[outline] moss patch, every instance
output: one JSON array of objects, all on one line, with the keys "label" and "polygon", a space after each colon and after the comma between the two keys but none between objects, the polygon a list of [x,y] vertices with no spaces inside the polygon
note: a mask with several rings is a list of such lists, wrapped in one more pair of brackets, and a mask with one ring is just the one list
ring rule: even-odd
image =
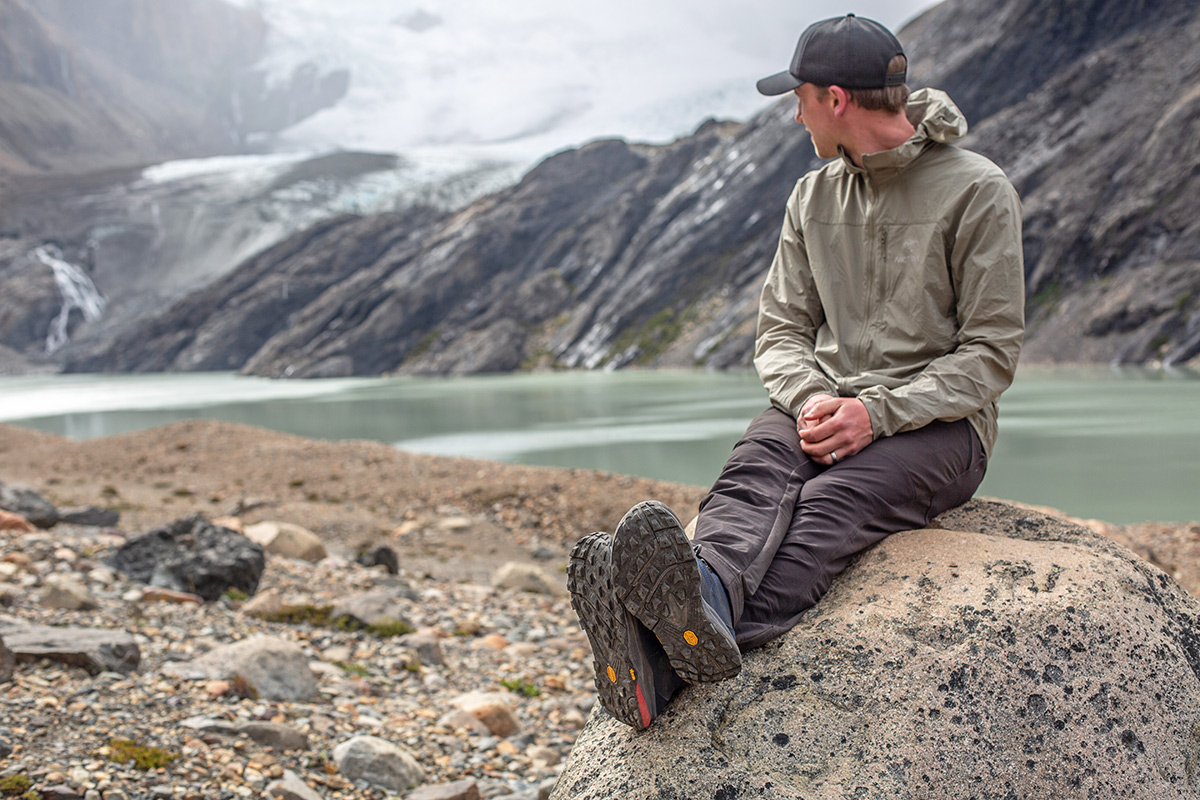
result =
[{"label": "moss patch", "polygon": [[109,760],[115,763],[124,764],[132,762],[137,769],[150,770],[166,767],[181,756],[159,748],[141,745],[131,740],[123,739],[114,739],[109,742]]}]

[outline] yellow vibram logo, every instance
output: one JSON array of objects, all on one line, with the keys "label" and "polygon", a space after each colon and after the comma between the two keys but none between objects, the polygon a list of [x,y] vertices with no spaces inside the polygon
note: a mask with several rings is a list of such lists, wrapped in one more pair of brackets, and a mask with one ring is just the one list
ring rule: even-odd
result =
[{"label": "yellow vibram logo", "polygon": [[684,638],[687,643],[691,646],[696,646],[698,643],[698,638],[694,632],[689,630],[684,632]]},{"label": "yellow vibram logo", "polygon": [[607,674],[610,681],[614,683],[617,681],[617,676],[615,671],[610,665],[607,669]]},{"label": "yellow vibram logo", "polygon": [[632,680],[636,682],[636,676],[635,672],[631,667],[630,671],[630,675]]}]

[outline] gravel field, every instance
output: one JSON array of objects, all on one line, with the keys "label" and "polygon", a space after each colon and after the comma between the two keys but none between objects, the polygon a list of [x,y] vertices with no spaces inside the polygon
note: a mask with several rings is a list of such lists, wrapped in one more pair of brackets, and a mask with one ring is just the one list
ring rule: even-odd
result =
[{"label": "gravel field", "polygon": [[[0,531],[0,621],[93,629],[130,634],[140,648],[140,665],[132,672],[94,671],[49,660],[19,661],[12,681],[0,687],[0,797],[8,781],[25,778],[41,797],[122,798],[296,797],[367,798],[410,796],[429,800],[478,797],[545,798],[594,704],[590,653],[564,593],[566,553],[577,538],[595,529],[611,530],[628,507],[647,497],[665,501],[685,522],[693,516],[704,489],[587,471],[538,468],[408,454],[378,443],[316,441],[225,423],[193,421],[104,439],[79,442],[0,424],[0,482],[28,484],[60,508],[95,505],[121,511],[120,524],[107,529],[60,524],[45,531]],[[128,540],[193,513],[250,524],[268,520],[298,524],[320,536],[330,555],[315,563],[269,554],[255,597],[227,596],[209,604],[150,590],[104,565],[109,554]],[[298,647],[317,684],[317,695],[307,700],[267,700],[236,679],[190,675],[193,659],[263,635]],[[1118,526],[1088,523],[1174,575],[1193,595],[1200,586],[1200,524]],[[320,610],[366,592],[388,594],[416,633],[406,636],[347,630],[318,618],[270,622],[248,604],[270,598],[277,606]],[[421,773],[402,787],[356,772],[339,759],[338,747],[363,736],[385,741],[403,751]],[[550,584],[539,593],[492,585],[494,576],[509,561],[532,567]],[[117,756],[114,739],[160,749],[171,760],[147,770]],[[354,563],[359,551],[385,543],[398,554],[399,574]],[[45,599],[60,579],[81,585],[90,601],[76,610]],[[503,725],[487,714],[461,712],[480,691],[500,707]]]}]

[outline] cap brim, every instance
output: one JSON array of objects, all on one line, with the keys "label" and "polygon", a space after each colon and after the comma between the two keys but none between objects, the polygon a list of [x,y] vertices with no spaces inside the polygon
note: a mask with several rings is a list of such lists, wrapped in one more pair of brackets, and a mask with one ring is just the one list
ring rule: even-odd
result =
[{"label": "cap brim", "polygon": [[774,96],[784,94],[791,91],[800,86],[803,82],[797,79],[787,71],[784,71],[759,80],[756,85],[758,91],[762,94],[768,96]]}]

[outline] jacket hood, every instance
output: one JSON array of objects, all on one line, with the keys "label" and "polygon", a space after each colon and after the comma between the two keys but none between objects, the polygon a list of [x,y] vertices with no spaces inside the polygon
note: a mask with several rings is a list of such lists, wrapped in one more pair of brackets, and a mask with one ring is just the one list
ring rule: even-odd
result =
[{"label": "jacket hood", "polygon": [[920,137],[943,144],[948,144],[964,137],[967,133],[968,125],[964,116],[947,94],[941,90],[925,88],[912,93],[905,112],[916,129],[915,138]]},{"label": "jacket hood", "polygon": [[904,143],[893,149],[863,156],[863,167],[858,167],[842,152],[842,162],[851,173],[869,173],[881,176],[885,173],[902,169],[914,160],[932,143],[948,144],[965,137],[968,126],[965,117],[946,93],[941,90],[926,88],[911,93],[907,106],[906,113],[915,130],[914,134]]}]

